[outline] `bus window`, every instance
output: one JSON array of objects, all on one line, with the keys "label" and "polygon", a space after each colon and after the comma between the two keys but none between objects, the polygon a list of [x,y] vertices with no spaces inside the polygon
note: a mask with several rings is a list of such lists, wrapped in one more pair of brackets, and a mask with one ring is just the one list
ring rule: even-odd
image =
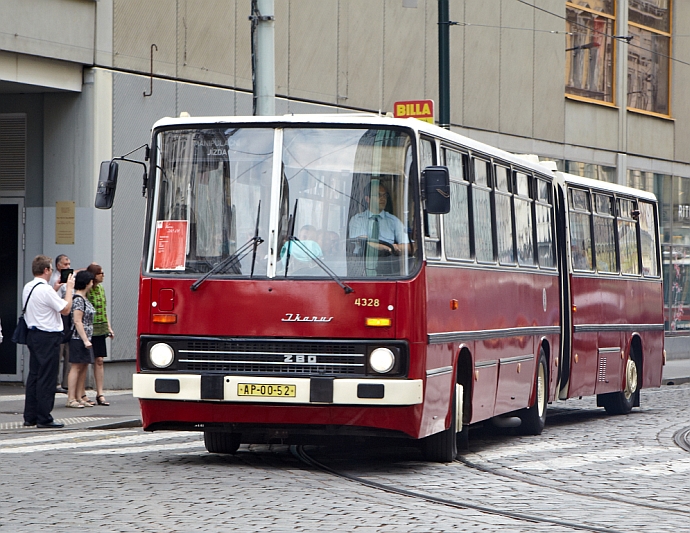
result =
[{"label": "bus window", "polygon": [[659,273],[657,258],[657,249],[655,224],[654,205],[646,202],[639,202],[638,207],[639,211],[640,239],[643,274],[650,277],[657,277]]},{"label": "bus window", "polygon": [[540,266],[552,268],[556,266],[556,258],[554,250],[553,229],[552,216],[553,211],[552,192],[552,184],[546,180],[537,179],[537,198],[535,207],[537,236],[537,243],[538,261]]},{"label": "bus window", "polygon": [[569,217],[572,268],[576,270],[593,270],[592,251],[592,244],[590,222],[590,196],[589,192],[577,189],[569,189],[570,210]]},{"label": "bus window", "polygon": [[491,205],[490,198],[491,191],[489,187],[488,174],[489,163],[483,160],[478,159],[474,159],[474,182],[472,186],[475,253],[477,260],[483,262],[493,262],[494,260],[492,229]]},{"label": "bus window", "polygon": [[613,212],[613,200],[612,196],[600,194],[594,194],[596,211],[593,217],[595,257],[597,271],[612,273],[618,271],[616,259],[616,249]]},{"label": "bus window", "polygon": [[330,274],[314,260],[315,256],[338,276],[361,277],[381,277],[405,275],[415,266],[412,234],[414,210],[408,182],[412,159],[412,146],[408,135],[393,130],[370,129],[284,128],[282,162],[284,178],[281,205],[288,213],[281,213],[281,219],[293,217],[292,223],[281,225],[277,248],[278,253],[276,271],[278,277],[297,277],[324,278]]},{"label": "bus window", "polygon": [[444,149],[445,163],[450,172],[451,202],[451,210],[444,218],[444,242],[446,257],[450,259],[470,259],[471,255],[469,234],[468,183],[465,176],[463,155],[457,151]]},{"label": "bus window", "polygon": [[509,190],[509,179],[510,171],[508,168],[497,165],[495,167],[496,184],[494,202],[495,200],[497,242],[499,263],[504,264],[515,264],[515,256],[513,239],[512,210],[512,196]]},{"label": "bus window", "polygon": [[[425,251],[427,258],[434,259],[439,259],[441,255],[440,222],[440,215],[435,215],[427,214],[425,222]],[[425,139],[420,140],[420,168],[422,170],[428,166],[434,165],[435,144],[431,140]]]},{"label": "bus window", "polygon": [[534,254],[533,229],[532,208],[532,200],[530,195],[529,176],[523,173],[515,173],[516,194],[514,198],[517,249],[518,263],[521,265],[534,265],[535,261]]},{"label": "bus window", "polygon": [[637,241],[636,224],[632,214],[634,207],[633,201],[624,199],[618,199],[618,220],[617,225],[621,267],[621,272],[625,274],[639,274],[639,258]]}]

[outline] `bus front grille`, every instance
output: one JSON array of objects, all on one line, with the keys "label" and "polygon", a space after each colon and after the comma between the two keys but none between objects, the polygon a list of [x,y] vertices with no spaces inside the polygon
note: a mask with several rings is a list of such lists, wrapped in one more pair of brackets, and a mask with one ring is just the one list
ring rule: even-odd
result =
[{"label": "bus front grille", "polygon": [[349,343],[318,342],[258,341],[191,340],[178,346],[178,368],[183,371],[231,373],[236,374],[258,374],[328,376],[365,375],[365,346]]}]

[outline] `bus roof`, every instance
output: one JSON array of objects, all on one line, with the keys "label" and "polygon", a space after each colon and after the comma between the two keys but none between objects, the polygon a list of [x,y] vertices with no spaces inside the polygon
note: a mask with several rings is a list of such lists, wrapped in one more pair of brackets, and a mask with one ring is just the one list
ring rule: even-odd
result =
[{"label": "bus roof", "polygon": [[166,117],[159,120],[153,125],[153,129],[170,127],[203,126],[211,127],[223,124],[249,123],[273,125],[280,124],[314,124],[392,126],[404,127],[460,145],[469,149],[533,171],[548,176],[560,176],[565,183],[612,192],[645,199],[656,202],[655,194],[628,187],[560,172],[554,172],[549,168],[535,161],[536,156],[517,155],[472,139],[460,134],[414,118],[396,118],[370,113],[344,113],[342,114],[290,114],[279,116],[184,116],[178,118]]},{"label": "bus roof", "polygon": [[464,136],[460,134],[414,118],[396,118],[369,113],[345,113],[343,114],[293,114],[278,116],[228,116],[184,117],[174,118],[168,117],[160,119],[153,125],[154,129],[164,127],[205,126],[211,127],[222,124],[244,123],[267,124],[327,124],[389,126],[406,127],[450,142],[459,144],[473,151],[481,152],[486,155],[498,158],[505,162],[514,164],[548,176],[554,176],[551,170],[527,158],[511,153]]},{"label": "bus roof", "polygon": [[574,185],[583,187],[596,189],[602,191],[614,193],[638,198],[656,202],[657,200],[656,196],[652,193],[638,189],[594,179],[583,177],[561,172],[555,173],[564,181],[566,185]]}]

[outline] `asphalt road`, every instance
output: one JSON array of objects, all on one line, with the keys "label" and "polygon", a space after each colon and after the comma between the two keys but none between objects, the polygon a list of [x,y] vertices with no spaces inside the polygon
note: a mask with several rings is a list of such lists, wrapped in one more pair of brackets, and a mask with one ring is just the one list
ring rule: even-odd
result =
[{"label": "asphalt road", "polygon": [[416,448],[365,441],[342,442],[329,448],[273,446],[242,446],[234,457],[206,453],[200,433],[144,433],[140,428],[40,430],[0,430],[0,531],[17,532],[54,531],[134,532],[297,531],[415,531],[568,532],[572,531],[639,532],[687,531],[690,520],[690,453],[674,440],[674,435],[683,442],[690,424],[690,383],[642,391],[642,407],[627,416],[611,417],[595,406],[594,398],[562,402],[551,407],[545,431],[540,437],[518,437],[513,430],[475,429],[470,434],[470,450],[453,464],[425,464]]}]

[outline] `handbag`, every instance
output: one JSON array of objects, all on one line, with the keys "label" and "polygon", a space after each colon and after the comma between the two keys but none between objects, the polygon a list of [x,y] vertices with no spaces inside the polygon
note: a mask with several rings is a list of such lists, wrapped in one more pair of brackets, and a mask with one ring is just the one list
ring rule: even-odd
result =
[{"label": "handbag", "polygon": [[[72,315],[72,311],[67,315],[62,315],[63,329],[63,333],[62,331],[63,337],[61,343],[64,344],[69,343],[72,337],[74,331],[74,327]],[[74,296],[73,299],[78,296]]]},{"label": "handbag", "polygon": [[26,345],[27,343],[28,331],[29,329],[24,318],[24,314],[25,314],[28,303],[32,294],[35,289],[40,283],[37,283],[31,290],[28,297],[23,309],[22,314],[19,318],[14,332],[11,339],[15,344],[19,344]]}]

